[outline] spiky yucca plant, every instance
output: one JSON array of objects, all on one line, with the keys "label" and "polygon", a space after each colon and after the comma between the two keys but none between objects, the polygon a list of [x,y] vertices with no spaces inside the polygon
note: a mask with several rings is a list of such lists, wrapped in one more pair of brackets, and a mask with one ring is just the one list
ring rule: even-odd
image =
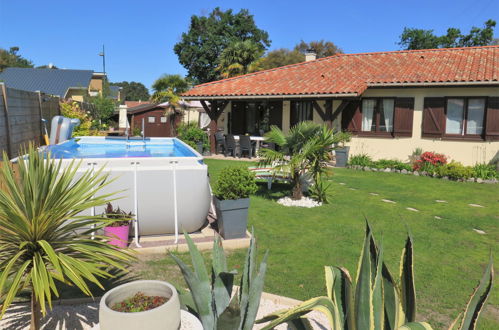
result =
[{"label": "spiky yucca plant", "polygon": [[[384,261],[384,254],[382,244],[377,245],[374,239],[371,228],[366,221],[366,234],[359,262],[356,281],[353,282],[349,273],[345,268],[333,266],[325,266],[325,275],[327,296],[312,298],[289,310],[271,314],[257,321],[257,323],[271,322],[262,329],[271,329],[279,324],[286,322],[294,323],[298,328],[308,328],[310,324],[304,315],[313,310],[322,311],[328,318],[331,329],[336,330],[346,329],[351,330],[432,329],[427,322],[416,322],[416,294],[414,280],[413,245],[412,236],[408,234],[401,258],[399,280],[395,281]],[[465,309],[452,324],[450,328],[464,330],[475,329],[478,318],[492,287],[493,277],[492,257],[482,278]]]},{"label": "spiky yucca plant", "polygon": [[223,330],[227,329],[240,330],[251,330],[254,325],[260,302],[260,298],[262,293],[266,268],[267,252],[264,257],[258,269],[256,262],[256,244],[252,236],[247,253],[238,293],[232,295],[235,271],[228,271],[226,259],[222,245],[218,237],[216,238],[213,247],[211,272],[207,270],[201,254],[188,234],[183,233],[188,244],[194,270],[193,271],[175,255],[169,253],[179,266],[191,292],[180,292],[181,302],[199,317],[205,330]]},{"label": "spiky yucca plant", "polygon": [[[16,296],[24,289],[31,289],[31,329],[39,329],[40,313],[46,314],[48,304],[51,309],[52,296],[59,296],[56,281],[75,286],[88,295],[92,295],[87,283],[92,282],[103,289],[99,278],[109,278],[113,276],[110,272],[111,267],[122,269],[133,258],[129,253],[122,251],[107,243],[108,238],[96,235],[92,240],[92,232],[107,225],[115,220],[103,218],[99,216],[78,216],[79,213],[92,207],[103,205],[110,200],[110,194],[99,194],[99,190],[107,184],[107,175],[102,173],[102,168],[94,173],[89,171],[77,176],[78,164],[74,161],[68,166],[63,168],[60,161],[46,158],[30,145],[27,158],[19,157],[16,177],[14,166],[6,160],[0,174],[0,180],[4,187],[0,192],[0,284],[1,318]],[[7,154],[3,154],[3,159],[8,160]]]}]

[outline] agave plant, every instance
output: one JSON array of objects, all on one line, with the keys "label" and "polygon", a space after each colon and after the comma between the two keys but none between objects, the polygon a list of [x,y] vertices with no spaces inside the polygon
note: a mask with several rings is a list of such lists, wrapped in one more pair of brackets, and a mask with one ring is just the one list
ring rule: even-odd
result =
[{"label": "agave plant", "polygon": [[335,141],[333,131],[325,125],[319,125],[309,121],[305,121],[295,125],[287,135],[276,126],[272,126],[270,131],[266,135],[266,140],[279,146],[281,150],[261,149],[260,153],[261,158],[260,165],[273,165],[277,171],[289,174],[293,185],[293,199],[301,199],[302,195],[301,178],[305,173],[310,172],[316,182],[324,170],[326,161],[330,158],[333,145]]},{"label": "agave plant", "polygon": [[246,255],[244,268],[238,292],[232,296],[235,271],[228,271],[226,259],[222,245],[218,237],[215,239],[213,247],[211,272],[209,273],[204,263],[203,257],[188,234],[183,233],[188,244],[194,270],[193,271],[175,255],[169,253],[179,266],[191,292],[180,292],[181,301],[193,312],[198,316],[205,330],[228,329],[251,330],[254,325],[260,302],[260,298],[262,293],[266,268],[267,252],[257,270],[256,261],[256,247],[254,238],[251,239],[249,248]]},{"label": "agave plant", "polygon": [[[48,306],[53,307],[51,303],[53,296],[59,297],[56,281],[75,286],[88,295],[92,295],[88,283],[93,283],[103,289],[99,279],[112,277],[111,267],[122,269],[132,259],[131,255],[108,244],[106,237],[96,235],[91,237],[95,230],[102,228],[114,220],[106,219],[99,216],[78,216],[79,213],[89,208],[102,205],[109,201],[110,194],[99,194],[99,190],[107,184],[107,175],[103,174],[101,169],[94,173],[86,172],[77,177],[78,164],[74,162],[62,169],[60,161],[45,159],[30,145],[27,160],[20,156],[16,170],[11,163],[5,161],[0,174],[0,180],[4,187],[0,192],[0,301],[3,301],[0,312],[0,319],[14,299],[22,290],[29,289],[31,293],[31,304],[32,310],[31,329],[38,329],[41,313],[45,315]],[[9,159],[4,152],[3,159]]]},{"label": "agave plant", "polygon": [[[370,225],[366,221],[366,234],[359,262],[356,281],[354,283],[347,269],[341,267],[325,266],[325,276],[327,296],[312,298],[289,310],[271,314],[257,321],[257,323],[271,322],[262,329],[270,329],[284,322],[292,322],[299,328],[308,328],[310,324],[304,315],[313,310],[321,311],[327,316],[332,330],[346,329],[350,330],[379,329],[432,329],[428,322],[416,322],[416,293],[414,279],[413,246],[412,236],[408,234],[402,254],[400,265],[400,277],[398,281],[394,280],[384,261],[383,245],[376,244]],[[472,295],[463,313],[458,316],[449,329],[475,329],[479,315],[491,290],[493,279],[492,257],[479,284]]]}]

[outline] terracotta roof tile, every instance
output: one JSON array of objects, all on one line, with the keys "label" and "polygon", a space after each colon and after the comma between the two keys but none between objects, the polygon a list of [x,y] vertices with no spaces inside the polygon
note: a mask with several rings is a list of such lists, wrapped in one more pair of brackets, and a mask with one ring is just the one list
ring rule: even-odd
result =
[{"label": "terracotta roof tile", "polygon": [[183,95],[188,97],[239,96],[305,95],[324,94],[360,94],[369,86],[380,84],[449,83],[486,83],[499,84],[499,46],[476,47],[386,52],[354,54],[341,54],[312,61],[299,63],[231,78],[198,85]]}]

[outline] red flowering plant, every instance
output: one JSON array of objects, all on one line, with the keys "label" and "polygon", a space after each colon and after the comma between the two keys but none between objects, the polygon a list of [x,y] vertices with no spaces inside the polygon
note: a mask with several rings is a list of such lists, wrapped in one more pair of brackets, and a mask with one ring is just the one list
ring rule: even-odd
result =
[{"label": "red flowering plant", "polygon": [[413,169],[419,171],[424,171],[430,173],[434,173],[435,169],[446,164],[447,162],[447,158],[445,155],[432,152],[425,152],[421,154],[419,159],[415,161]]}]

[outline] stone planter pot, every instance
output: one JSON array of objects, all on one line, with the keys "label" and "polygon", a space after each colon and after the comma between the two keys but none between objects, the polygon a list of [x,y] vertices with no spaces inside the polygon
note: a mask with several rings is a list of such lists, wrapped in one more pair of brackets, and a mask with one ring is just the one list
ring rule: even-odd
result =
[{"label": "stone planter pot", "polygon": [[203,155],[203,143],[204,142],[200,141],[196,143],[196,151],[201,155]]},{"label": "stone planter pot", "polygon": [[348,161],[349,150],[350,148],[351,147],[347,146],[346,147],[335,149],[336,163],[336,167],[344,167],[347,165]]},{"label": "stone planter pot", "polygon": [[129,230],[130,226],[126,225],[127,226],[110,227],[106,227],[104,228],[104,232],[105,236],[110,237],[111,239],[108,244],[114,245],[121,248],[126,248],[128,245]]},{"label": "stone planter pot", "polygon": [[217,216],[217,220],[219,232],[224,239],[244,238],[246,235],[247,222],[250,199],[248,198],[233,200],[220,200],[214,197]]},{"label": "stone planter pot", "polygon": [[[124,284],[110,290],[102,297],[99,307],[99,321],[101,330],[134,330],[138,329],[159,330],[178,330],[180,325],[180,304],[178,294],[174,286],[165,281],[141,280]],[[164,304],[154,309],[142,312],[127,313],[114,311],[109,307],[134,295],[139,291],[146,295],[167,297],[169,300]]]}]

